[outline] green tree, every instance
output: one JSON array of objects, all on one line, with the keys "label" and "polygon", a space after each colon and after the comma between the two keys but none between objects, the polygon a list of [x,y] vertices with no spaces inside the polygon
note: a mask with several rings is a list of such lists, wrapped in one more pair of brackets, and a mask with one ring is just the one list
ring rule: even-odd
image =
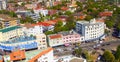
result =
[{"label": "green tree", "polygon": [[53,34],[55,33],[52,31],[46,31],[45,33],[46,35]]},{"label": "green tree", "polygon": [[69,30],[76,28],[75,27],[75,20],[74,22],[75,18],[73,16],[69,16],[67,19],[66,25],[65,25],[68,29]]},{"label": "green tree", "polygon": [[120,29],[120,23],[118,23],[117,28],[119,31]]},{"label": "green tree", "polygon": [[71,11],[67,11],[66,10],[65,15],[69,15],[68,16],[72,14],[72,12]]},{"label": "green tree", "polygon": [[24,6],[26,4],[24,2],[20,5]]},{"label": "green tree", "polygon": [[108,28],[112,28],[114,25],[114,21],[110,20],[106,20],[105,23]]},{"label": "green tree", "polygon": [[87,15],[85,19],[86,21],[90,21],[92,18],[93,20],[93,16],[89,15]]},{"label": "green tree", "polygon": [[114,62],[115,60],[115,58],[113,54],[109,51],[105,51],[103,55],[103,61],[106,62]]},{"label": "green tree", "polygon": [[62,21],[58,21],[55,25],[54,30],[55,33],[62,31],[63,23]]},{"label": "green tree", "polygon": [[82,48],[80,46],[77,50],[76,48],[75,51],[76,56],[80,57],[82,53]]},{"label": "green tree", "polygon": [[20,22],[23,23],[35,23],[35,21],[32,21],[34,20],[30,17],[26,17],[25,19],[20,19]]},{"label": "green tree", "polygon": [[115,56],[116,60],[119,60],[120,62],[120,44],[117,48],[117,52],[116,50]]}]

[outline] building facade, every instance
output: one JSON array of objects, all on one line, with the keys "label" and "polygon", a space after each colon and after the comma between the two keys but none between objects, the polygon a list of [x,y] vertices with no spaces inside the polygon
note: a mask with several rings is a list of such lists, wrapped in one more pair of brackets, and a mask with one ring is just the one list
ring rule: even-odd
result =
[{"label": "building facade", "polygon": [[7,7],[7,0],[0,0],[0,10],[4,10],[3,9],[5,10]]},{"label": "building facade", "polygon": [[20,20],[19,20],[16,18],[11,17],[7,15],[0,14],[0,28],[3,28],[11,26],[15,26],[20,24]]},{"label": "building facade", "polygon": [[62,45],[64,44],[62,40],[62,35],[60,34],[51,34],[53,35],[48,35],[48,43],[50,47],[52,47]]},{"label": "building facade", "polygon": [[47,46],[46,35],[44,34],[40,34],[42,35],[30,36],[22,36],[15,38],[14,38],[10,40],[5,41],[0,43],[0,49],[3,50],[8,51],[12,51],[18,49],[23,49],[28,50],[33,49],[37,49],[41,50],[47,48]]},{"label": "building facade", "polygon": [[43,49],[47,48],[48,45],[47,44],[46,35],[44,34],[38,34],[40,35],[36,35],[37,40],[36,40],[38,44],[38,49]]},{"label": "building facade", "polygon": [[60,32],[61,35],[62,33],[62,39],[64,44],[75,43],[81,43],[79,42],[84,41],[84,37],[73,31],[68,31],[64,32]]},{"label": "building facade", "polygon": [[38,35],[42,33],[43,33],[43,27],[40,25],[35,25],[29,24],[25,24],[23,28],[23,32],[28,36],[34,35],[32,36]]},{"label": "building facade", "polygon": [[84,36],[85,40],[88,41],[93,40],[97,40],[101,39],[104,35],[104,32],[105,26],[104,22],[98,22],[94,19],[90,20],[89,22],[85,21],[80,21],[76,22],[76,31],[83,36]]},{"label": "building facade", "polygon": [[71,31],[67,31],[65,32],[60,32],[57,34],[48,35],[47,38],[48,36],[48,42],[49,46],[53,47],[61,45],[65,45],[73,43],[82,43],[80,42],[84,41],[84,36],[80,36],[78,33]]},{"label": "building facade", "polygon": [[6,41],[15,37],[18,37],[23,35],[22,27],[18,26],[10,26],[12,27],[8,27],[6,28],[0,29],[0,41]]}]

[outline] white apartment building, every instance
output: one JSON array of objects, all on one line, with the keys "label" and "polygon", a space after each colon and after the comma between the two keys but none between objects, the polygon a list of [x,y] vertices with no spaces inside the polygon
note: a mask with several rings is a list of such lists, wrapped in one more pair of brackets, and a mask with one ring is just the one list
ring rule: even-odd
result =
[{"label": "white apartment building", "polygon": [[77,21],[76,24],[76,31],[83,36],[84,36],[86,42],[87,41],[96,40],[100,40],[104,35],[104,32],[105,26],[104,22],[98,22],[94,19],[92,19],[88,22],[89,21]]},{"label": "white apartment building", "polygon": [[33,36],[43,33],[43,29],[42,26],[39,25],[27,24],[25,26],[24,24],[23,30],[26,35],[30,36],[31,35],[35,35]]},{"label": "white apartment building", "polygon": [[43,8],[37,8],[33,10],[34,12],[34,13],[39,15],[40,14],[44,16],[46,16],[48,14],[48,10]]}]

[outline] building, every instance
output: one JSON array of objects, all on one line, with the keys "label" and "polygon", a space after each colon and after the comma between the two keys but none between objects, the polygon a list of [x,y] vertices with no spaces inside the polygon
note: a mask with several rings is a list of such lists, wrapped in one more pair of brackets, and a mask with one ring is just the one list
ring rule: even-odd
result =
[{"label": "building", "polygon": [[40,13],[43,17],[44,16],[48,15],[48,10],[44,8],[36,8],[32,11],[34,11],[34,13],[39,15]]},{"label": "building", "polygon": [[42,33],[43,33],[43,29],[42,25],[39,25],[35,24],[37,25],[33,24],[25,24],[23,28],[24,33],[28,36],[34,35],[32,36],[38,35]]},{"label": "building", "polygon": [[26,58],[25,53],[25,51],[23,50],[18,50],[16,51],[12,51],[14,52],[10,53],[10,61],[15,61],[22,60]]},{"label": "building", "polygon": [[7,7],[7,0],[0,0],[0,10],[4,10],[3,9],[5,10]]},{"label": "building", "polygon": [[35,49],[43,49],[47,48],[46,35],[44,34],[39,34],[41,35],[31,36],[22,36],[18,37],[5,41],[0,42],[0,49],[6,51],[13,51],[17,49],[22,49],[26,50]]},{"label": "building", "polygon": [[0,29],[0,41],[6,41],[16,37],[22,36],[23,34],[22,27],[18,26],[10,26],[12,27],[8,27],[6,28]]},{"label": "building", "polygon": [[28,62],[54,62],[53,58],[54,60],[53,53],[53,48],[48,48],[44,50],[35,56],[31,58]]},{"label": "building", "polygon": [[62,40],[62,35],[60,34],[51,34],[53,35],[48,35],[48,43],[50,47],[52,47],[62,45],[64,44]]},{"label": "building", "polygon": [[84,41],[84,37],[79,35],[79,34],[73,31],[66,31],[64,32],[59,32],[59,34],[62,34],[62,38],[63,42],[65,45],[71,43],[81,43],[81,41]]},{"label": "building", "polygon": [[49,46],[53,47],[63,45],[67,46],[73,43],[81,43],[81,41],[84,41],[84,36],[81,36],[77,33],[73,31],[67,31],[65,32],[60,32],[57,34],[48,35],[48,42]]},{"label": "building", "polygon": [[76,31],[83,36],[84,36],[86,42],[87,41],[95,40],[99,40],[104,36],[104,32],[105,26],[104,22],[98,22],[94,19],[90,20],[89,22],[87,21],[77,21],[76,24]]},{"label": "building", "polygon": [[53,59],[54,59],[53,54],[53,48],[45,48],[47,49],[38,50],[40,49],[36,50],[27,51],[21,50],[14,51],[9,55],[5,55],[4,58],[5,62],[9,61],[12,62],[54,62]]},{"label": "building", "polygon": [[45,39],[47,39],[45,34],[38,34],[40,35],[36,35],[37,40],[36,38],[36,40],[38,44],[38,49],[43,49],[47,48],[48,44],[47,46],[47,40]]},{"label": "building", "polygon": [[0,14],[0,27],[3,28],[11,26],[15,26],[20,24],[20,20],[19,20],[16,18],[14,18],[4,14]]},{"label": "building", "polygon": [[2,56],[0,54],[0,62],[4,62],[4,60]]}]

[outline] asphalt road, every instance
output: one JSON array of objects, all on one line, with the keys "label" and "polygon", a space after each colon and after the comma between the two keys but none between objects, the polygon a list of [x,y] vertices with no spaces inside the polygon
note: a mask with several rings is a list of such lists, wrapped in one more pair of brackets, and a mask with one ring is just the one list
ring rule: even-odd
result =
[{"label": "asphalt road", "polygon": [[[71,55],[72,53],[72,51],[74,51],[75,46],[63,47],[65,46],[62,46],[54,48],[54,55],[61,56],[67,55]],[[116,49],[119,44],[120,46],[120,40],[115,41],[105,42],[102,43],[98,46],[96,47],[100,49],[97,49],[98,50],[104,49],[107,50],[115,50]],[[92,51],[97,50],[93,48],[95,47],[94,46],[98,45],[94,42],[89,42],[91,43],[84,43],[79,46],[84,50]]]}]

